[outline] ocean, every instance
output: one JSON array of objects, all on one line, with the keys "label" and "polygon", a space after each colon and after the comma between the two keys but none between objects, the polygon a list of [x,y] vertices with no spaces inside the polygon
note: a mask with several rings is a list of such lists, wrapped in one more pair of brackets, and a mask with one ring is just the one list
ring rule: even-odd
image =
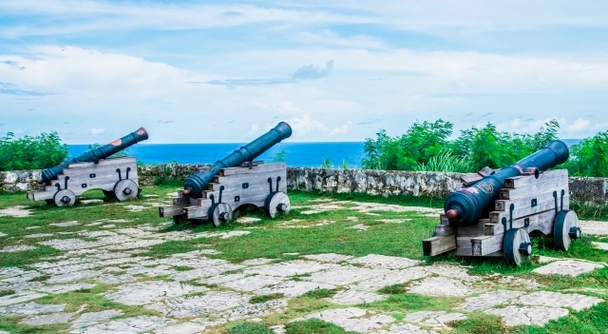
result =
[{"label": "ocean", "polygon": [[[326,159],[330,159],[333,167],[340,168],[344,167],[353,168],[361,168],[361,160],[365,157],[364,148],[364,142],[320,142],[298,143],[280,142],[269,149],[256,159],[270,163],[282,152],[284,152],[283,160],[289,167],[321,167]],[[165,163],[196,164],[211,164],[227,156],[247,143],[185,144],[149,144],[141,142],[126,149],[126,155],[135,157],[138,162],[155,165]],[[69,145],[69,158],[75,157],[89,150],[89,145]],[[569,146],[580,141],[580,139],[561,139]]]},{"label": "ocean", "polygon": [[[289,167],[321,167],[326,159],[330,159],[333,166],[339,168],[346,166],[350,168],[360,168],[364,153],[364,142],[329,142],[297,143],[281,142],[272,147],[255,159],[270,163],[283,152],[283,160]],[[155,165],[165,163],[196,164],[213,164],[248,143],[184,144],[149,144],[142,142],[126,148],[125,153],[136,158],[139,163]],[[69,145],[69,158],[74,158],[89,150],[89,145]]]}]

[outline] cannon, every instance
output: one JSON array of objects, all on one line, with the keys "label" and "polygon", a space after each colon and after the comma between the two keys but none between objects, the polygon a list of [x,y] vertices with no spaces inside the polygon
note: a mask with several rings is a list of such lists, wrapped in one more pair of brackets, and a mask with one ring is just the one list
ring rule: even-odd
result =
[{"label": "cannon", "polygon": [[551,142],[542,149],[523,159],[509,166],[487,176],[469,187],[462,188],[450,194],[446,199],[444,203],[444,210],[448,219],[452,225],[461,226],[470,225],[480,218],[488,206],[498,197],[499,191],[504,183],[506,178],[529,174],[534,174],[537,178],[539,173],[564,162],[569,158],[569,151],[567,145],[561,141],[556,140]]},{"label": "cannon", "polygon": [[518,265],[533,252],[529,236],[553,236],[555,247],[566,251],[571,242],[581,236],[578,219],[574,211],[569,210],[568,170],[548,170],[568,160],[569,154],[567,145],[563,141],[553,140],[543,148],[513,164],[498,170],[479,174],[472,179],[463,176],[463,187],[448,195],[444,203],[444,213],[440,215],[440,225],[435,227],[434,237],[423,240],[423,252],[425,256],[435,256],[449,251],[458,256],[503,256],[509,264]]},{"label": "cannon", "polygon": [[41,177],[38,181],[39,184],[45,183],[49,185],[52,179],[53,179],[71,164],[74,164],[82,162],[89,162],[98,163],[101,159],[105,159],[121,151],[126,148],[144,140],[148,140],[148,133],[144,127],[140,127],[139,129],[121,138],[117,139],[110,143],[100,147],[96,148],[84,153],[77,157],[70,160],[69,161],[51,168],[43,170],[41,173]]},{"label": "cannon", "polygon": [[148,139],[148,134],[145,128],[141,127],[135,131],[110,143],[88,151],[75,158],[51,168],[46,169],[41,172],[41,178],[37,181],[40,190],[27,192],[27,198],[31,200],[44,200],[50,204],[54,204],[60,207],[74,205],[77,196],[91,189],[101,189],[108,198],[113,198],[123,201],[131,199],[137,196],[139,192],[137,169],[134,157],[121,157],[111,158],[111,156],[141,141]]},{"label": "cannon", "polygon": [[267,214],[273,218],[280,213],[288,213],[290,205],[289,199],[286,194],[286,167],[284,163],[265,164],[254,159],[276,144],[291,136],[292,130],[288,123],[280,122],[272,129],[252,142],[239,148],[223,159],[217,161],[209,171],[198,172],[187,177],[183,184],[183,190],[178,191],[178,196],[174,198],[171,206],[159,207],[159,217],[172,217],[175,223],[179,224],[185,221],[199,222],[206,219],[217,227],[236,218],[235,214],[241,209],[256,207],[264,207]]}]

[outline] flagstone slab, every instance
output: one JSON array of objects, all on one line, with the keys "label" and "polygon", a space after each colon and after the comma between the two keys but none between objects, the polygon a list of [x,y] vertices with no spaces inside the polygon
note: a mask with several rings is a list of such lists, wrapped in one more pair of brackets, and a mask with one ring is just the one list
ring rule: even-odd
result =
[{"label": "flagstone slab", "polygon": [[48,285],[37,288],[36,291],[44,292],[52,294],[59,294],[73,291],[77,291],[81,290],[90,289],[96,286],[95,284],[79,282],[79,283],[66,284]]},{"label": "flagstone slab", "polygon": [[285,282],[272,286],[259,289],[252,292],[259,295],[265,295],[270,294],[281,293],[288,297],[293,297],[300,296],[310,291],[318,289],[332,289],[336,287],[333,285],[323,283],[302,281],[285,281]]},{"label": "flagstone slab", "polygon": [[51,247],[61,251],[66,251],[80,249],[92,248],[96,248],[102,246],[102,243],[99,242],[87,241],[80,239],[55,239],[39,242],[39,244]]},{"label": "flagstone slab", "polygon": [[364,332],[368,332],[375,329],[379,329],[386,325],[394,322],[396,318],[374,312],[352,307],[348,308],[342,309],[332,309],[314,313],[292,321],[300,321],[315,318],[332,323],[343,328],[347,331]]},{"label": "flagstone slab", "polygon": [[0,297],[0,307],[9,305],[20,304],[29,301],[47,296],[47,294],[40,293],[34,292],[17,292],[17,293]]},{"label": "flagstone slab", "polygon": [[348,289],[350,290],[341,291],[336,294],[331,298],[329,300],[334,303],[342,305],[354,305],[366,303],[371,303],[382,300],[386,299],[390,296],[385,295],[381,295],[369,292],[353,290],[354,289]]},{"label": "flagstone slab", "polygon": [[108,320],[122,315],[124,311],[118,310],[103,310],[105,311],[83,313],[75,320],[71,324],[71,330],[92,326]]},{"label": "flagstone slab", "polygon": [[61,227],[68,227],[81,225],[76,221],[66,221],[68,222],[54,223],[49,224],[49,225]]},{"label": "flagstone slab", "polygon": [[322,253],[324,254],[319,254],[303,255],[304,258],[320,262],[323,262],[338,263],[353,259],[355,257],[354,256],[338,254],[334,253]]},{"label": "flagstone slab", "polygon": [[583,234],[594,235],[598,235],[603,236],[608,235],[608,222],[602,221],[584,221],[582,220],[579,222],[580,228]]},{"label": "flagstone slab", "polygon": [[569,260],[562,260],[560,261],[556,261],[535,269],[532,272],[539,274],[546,275],[567,275],[572,277],[576,277],[582,274],[590,272],[596,269],[604,268],[604,265],[585,261]]},{"label": "flagstone slab", "polygon": [[370,332],[368,334],[437,334],[439,333],[432,330],[426,330],[411,324],[402,324],[396,325],[391,326],[389,330],[381,330]]},{"label": "flagstone slab", "polygon": [[569,314],[568,310],[564,308],[559,308],[539,306],[525,307],[509,306],[505,308],[493,308],[482,312],[494,315],[501,317],[507,326],[532,325],[538,325],[543,326],[552,320],[556,320]]},{"label": "flagstone slab", "polygon": [[56,324],[64,324],[69,322],[74,313],[59,312],[59,313],[48,314],[28,316],[20,322],[27,325],[36,326],[40,326]]},{"label": "flagstone slab", "polygon": [[409,293],[412,293],[429,296],[446,297],[460,297],[469,295],[473,292],[472,288],[460,281],[443,277],[430,277],[421,281],[412,283],[408,290]]},{"label": "flagstone slab", "polygon": [[36,247],[27,245],[17,245],[15,246],[6,246],[1,249],[0,248],[0,253],[10,253],[23,251],[27,251],[36,249]]},{"label": "flagstone slab", "polygon": [[580,311],[591,307],[604,301],[603,299],[574,293],[564,293],[545,291],[540,291],[525,295],[524,295],[510,302],[513,304],[532,306],[546,306],[566,308],[571,308],[577,311]]},{"label": "flagstone slab", "polygon": [[254,267],[244,268],[244,274],[255,274],[286,277],[306,274],[331,268],[337,266],[334,264],[322,264],[314,261],[298,260],[283,262]]},{"label": "flagstone slab", "polygon": [[481,294],[481,295],[473,297],[469,297],[461,304],[455,308],[458,309],[470,312],[475,311],[482,311],[499,305],[504,304],[511,300],[521,296],[526,293],[522,291],[498,290]]},{"label": "flagstone slab", "polygon": [[450,327],[446,324],[452,321],[463,320],[467,319],[466,315],[457,312],[435,311],[421,311],[408,314],[403,318],[403,321],[415,323],[433,328],[440,329],[450,329]]},{"label": "flagstone slab", "polygon": [[123,285],[118,288],[118,291],[104,294],[103,295],[110,300],[128,305],[142,305],[170,298],[178,297],[184,295],[199,292],[209,291],[209,289],[204,287],[182,284],[179,282],[149,281]]},{"label": "flagstone slab", "polygon": [[185,323],[180,323],[165,327],[157,329],[153,332],[156,334],[177,334],[175,333],[184,334],[194,334],[199,333],[206,329],[207,326],[200,323],[192,322],[183,322]]},{"label": "flagstone slab", "polygon": [[53,276],[46,280],[45,283],[50,284],[56,284],[67,283],[85,279],[93,278],[101,275],[103,271],[89,270],[83,270],[81,271],[77,271]]},{"label": "flagstone slab", "polygon": [[272,300],[262,303],[250,304],[240,307],[219,312],[215,315],[220,319],[226,321],[232,321],[245,319],[260,318],[270,315],[274,313],[279,313],[287,310],[288,304],[288,298],[278,299]]},{"label": "flagstone slab", "polygon": [[250,295],[245,295],[230,291],[210,291],[200,296],[171,298],[145,306],[146,308],[160,312],[170,317],[177,318],[193,317],[211,314],[215,315],[217,312],[249,304]]},{"label": "flagstone slab", "polygon": [[360,264],[369,267],[373,268],[394,269],[402,269],[410,267],[421,264],[422,262],[417,260],[413,260],[401,257],[388,256],[382,255],[371,254],[366,256],[353,259],[347,262],[354,264]]},{"label": "flagstone slab", "polygon": [[95,278],[95,280],[101,283],[106,284],[112,285],[117,284],[122,284],[129,283],[137,281],[137,278],[132,275],[128,274],[116,275],[108,274],[104,274]]},{"label": "flagstone slab", "polygon": [[387,273],[381,275],[370,279],[360,281],[355,284],[350,285],[350,288],[357,290],[372,292],[377,291],[385,287],[393,285],[406,283],[411,281],[420,279],[431,275],[432,274],[419,265],[415,267],[411,267],[403,270],[391,270]]},{"label": "flagstone slab", "polygon": [[360,281],[374,278],[383,275],[388,275],[392,272],[387,269],[374,269],[347,265],[345,266],[338,266],[322,271],[315,272],[306,277],[302,277],[303,280],[337,285],[344,285],[354,283]]},{"label": "flagstone slab", "polygon": [[63,312],[67,304],[41,304],[34,302],[30,302],[28,303],[23,303],[13,304],[4,307],[0,307],[0,315],[5,316],[29,316],[34,315],[54,313]]},{"label": "flagstone slab", "polygon": [[249,291],[249,292],[260,289],[266,286],[275,285],[281,283],[287,279],[283,277],[260,275],[254,275],[252,276],[247,276],[243,278],[236,280],[230,281],[222,284],[222,286],[228,287],[235,290],[244,291]]},{"label": "flagstone slab", "polygon": [[608,243],[598,242],[592,242],[592,245],[596,248],[604,250],[608,250]]},{"label": "flagstone slab", "polygon": [[69,334],[109,334],[113,333],[128,334],[134,334],[151,331],[165,327],[176,322],[175,320],[152,316],[137,316],[139,317],[126,318],[98,324],[82,329],[71,330]]},{"label": "flagstone slab", "polygon": [[41,238],[52,237],[55,235],[51,233],[35,233],[37,234],[26,235],[25,238]]}]

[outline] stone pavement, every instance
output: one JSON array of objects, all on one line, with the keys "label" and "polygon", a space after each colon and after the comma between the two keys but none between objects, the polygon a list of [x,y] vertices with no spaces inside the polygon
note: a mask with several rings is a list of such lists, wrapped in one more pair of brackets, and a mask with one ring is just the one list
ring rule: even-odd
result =
[{"label": "stone pavement", "polygon": [[[100,333],[196,333],[237,320],[259,321],[263,317],[287,311],[289,299],[319,289],[337,289],[337,293],[325,300],[336,305],[334,309],[316,312],[294,320],[318,318],[359,333],[435,333],[447,330],[451,321],[466,319],[469,312],[481,312],[502,317],[507,326],[524,325],[542,325],[576,311],[587,309],[605,301],[580,291],[547,291],[532,279],[496,276],[475,276],[467,274],[467,268],[443,264],[426,265],[416,260],[372,254],[360,257],[332,254],[298,254],[296,259],[280,262],[262,258],[233,263],[211,257],[219,252],[211,248],[185,253],[177,253],[167,258],[157,259],[140,255],[150,247],[171,240],[185,241],[196,238],[239,238],[251,232],[245,231],[192,233],[188,231],[156,233],[167,226],[142,224],[135,228],[120,228],[121,220],[103,219],[88,225],[103,228],[90,232],[86,225],[66,239],[48,239],[54,235],[31,233],[27,238],[47,238],[39,243],[60,250],[63,254],[23,268],[1,268],[0,270],[0,316],[18,317],[20,323],[36,326],[55,324],[69,324],[70,333],[96,334]],[[387,299],[388,295],[378,293],[381,288],[403,283],[407,292],[430,297],[456,297],[462,300],[452,311],[423,311],[404,314],[400,317],[363,308],[367,304]],[[101,296],[111,301],[152,311],[157,315],[125,316],[123,310],[113,309],[90,311],[87,304],[81,304],[78,310],[67,312],[65,304],[50,304],[38,301],[46,296],[94,288],[101,283],[110,286]],[[547,264],[535,270],[537,274],[575,276],[601,268],[605,265],[583,261],[542,258]],[[2,248],[0,252],[21,252],[17,240]],[[252,297],[265,295],[282,296],[260,303],[252,302]],[[57,223],[55,227],[80,226],[77,221]],[[282,324],[272,327],[277,334],[286,332]],[[360,205],[362,211],[372,206]]]}]

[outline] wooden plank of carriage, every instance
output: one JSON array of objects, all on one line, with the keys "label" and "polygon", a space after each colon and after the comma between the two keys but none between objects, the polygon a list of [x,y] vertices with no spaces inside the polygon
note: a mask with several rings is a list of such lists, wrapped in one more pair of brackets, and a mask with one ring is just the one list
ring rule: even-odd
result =
[{"label": "wooden plank of carriage", "polygon": [[[500,188],[499,195],[498,199],[502,199],[507,200],[526,196],[530,194],[541,193],[552,191],[558,189],[568,189],[568,179],[561,178],[554,180],[549,181],[543,180],[536,180],[538,181],[524,187],[514,188]],[[534,179],[533,175],[530,179]]]},{"label": "wooden plank of carriage", "polygon": [[555,170],[552,170],[539,173],[539,178],[537,179],[532,175],[523,175],[509,178],[505,179],[503,187],[506,188],[518,188],[527,186],[531,185],[535,183],[554,182],[559,181],[564,179],[567,181],[568,177],[568,173],[567,169],[559,169]]},{"label": "wooden plank of carriage", "polygon": [[242,167],[242,166],[222,168],[217,176],[231,176],[243,174],[249,174],[262,172],[273,171],[284,169],[286,169],[286,163],[276,163],[266,164],[260,163],[262,164],[255,164],[250,167],[246,166]]},{"label": "wooden plank of carriage", "polygon": [[[512,225],[507,220],[507,228],[522,228],[528,225],[527,230],[529,232],[536,230],[543,232],[543,234],[547,235],[552,233],[553,224],[556,214],[555,210],[551,210],[525,217],[514,219]],[[490,223],[485,225],[485,235],[493,236],[494,235],[501,235],[505,233],[505,226],[501,223]]]},{"label": "wooden plank of carriage", "polygon": [[456,238],[454,234],[446,236],[437,236],[426,239],[422,241],[423,249],[423,256],[433,256],[441,254],[450,251],[457,249]]},{"label": "wooden plank of carriage", "polygon": [[[512,201],[515,203],[512,214],[510,210],[504,211],[493,211],[489,213],[489,223],[502,223],[503,218],[510,219],[510,218],[517,219],[552,210],[554,211],[556,207],[555,199],[552,198],[543,202],[537,202],[535,206],[531,206],[529,202]],[[564,194],[563,199],[559,196],[557,203],[557,208],[566,210],[569,209],[569,196]],[[563,207],[562,204],[562,199],[563,201]]]}]

